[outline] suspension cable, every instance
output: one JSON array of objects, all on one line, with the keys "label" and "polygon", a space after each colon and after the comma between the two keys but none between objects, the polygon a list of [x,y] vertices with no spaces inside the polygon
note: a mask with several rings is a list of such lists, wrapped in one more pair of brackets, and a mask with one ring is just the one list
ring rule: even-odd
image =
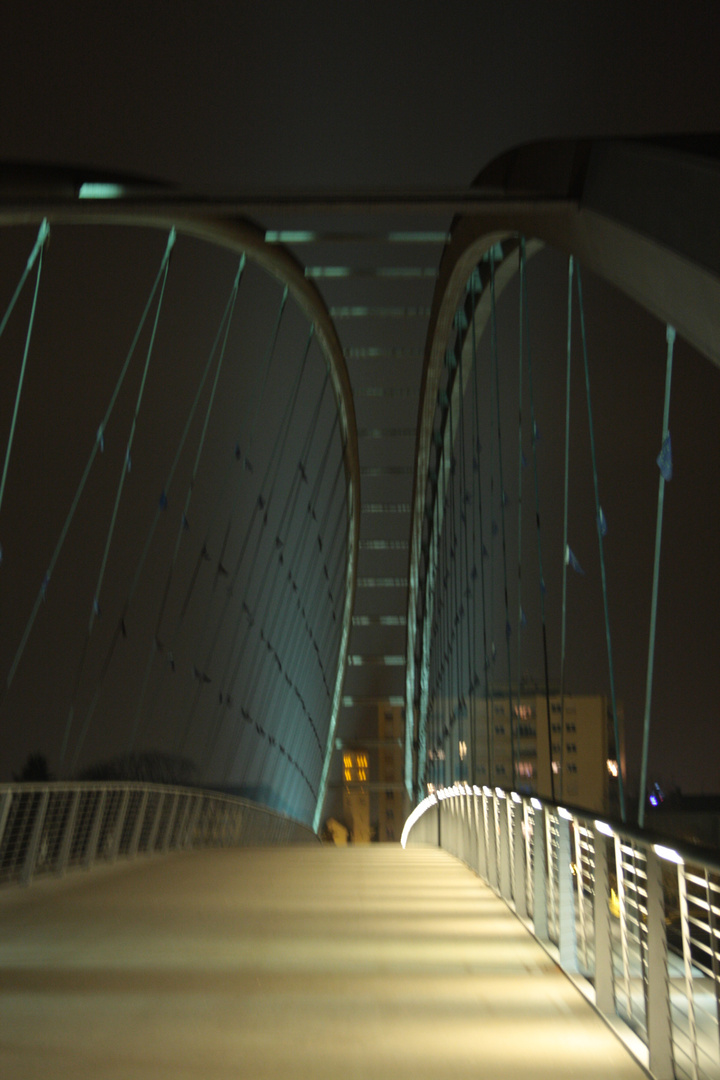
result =
[{"label": "suspension cable", "polygon": [[527,292],[526,258],[525,239],[522,237],[520,246],[522,267],[521,282],[525,327],[525,344],[528,366],[529,397],[531,414],[531,440],[533,456],[533,465],[538,564],[545,684],[545,696],[548,738],[550,747],[550,766],[551,796],[555,801],[555,785],[552,764],[552,748],[551,717],[547,632],[545,604],[545,586],[542,551],[537,451],[539,436],[535,409],[532,358],[530,343],[529,324],[529,308]]},{"label": "suspension cable", "polygon": [[[616,749],[620,756],[619,728],[616,698],[609,614],[606,573],[603,547],[604,519],[600,505],[597,468],[591,402],[588,359],[580,267],[577,266],[577,286],[586,388],[590,442],[595,500],[596,524],[599,548],[607,649],[612,713]],[[620,812],[622,821],[626,820],[624,784],[621,768],[618,772]]]},{"label": "suspension cable", "polygon": [[[62,743],[59,768],[63,767],[78,694],[90,640],[96,620],[100,613],[100,597],[125,480],[130,471],[132,449],[145,388],[150,362],[153,352],[160,315],[162,308],[170,262],[170,254],[175,243],[176,235],[173,228],[168,239],[162,282],[146,356],[127,443],[125,455],[121,468],[114,504],[106,538],[87,629],[76,675],[74,690]],[[88,725],[86,721],[82,729],[74,751],[71,771],[74,771],[83,747]]]},{"label": "suspension cable", "polygon": [[[566,356],[565,430],[564,477],[563,551],[561,640],[560,673],[560,692],[561,724],[563,735],[565,731],[565,670],[566,648],[567,600],[568,540],[569,473],[570,451],[570,428],[572,329],[572,305],[574,260],[571,254],[568,263],[567,341]],[[552,763],[552,734],[548,732],[550,762]],[[563,769],[563,760],[564,736],[561,741],[560,768]]]},{"label": "suspension cable", "polygon": [[[485,566],[486,550],[484,542],[481,457],[481,445],[479,433],[479,405],[476,318],[476,285],[480,284],[479,273],[476,268],[471,278],[472,302],[471,330],[472,334],[473,395],[474,419],[473,425],[474,447],[473,468],[477,478],[478,537],[480,545],[479,561],[480,567],[484,684],[488,782],[492,780],[491,765],[492,761],[489,657],[488,650],[486,589]],[[475,545],[473,541],[473,557],[477,558]],[[477,571],[474,567],[473,581],[477,579]]]},{"label": "suspension cable", "polygon": [[[99,428],[83,473],[39,590],[21,640],[6,679],[5,692],[9,689],[23,655],[40,607],[45,600],[51,579],[97,454],[104,449],[104,436],[117,399],[158,288],[164,277],[166,265],[172,245],[168,239],[168,244],[149,296],[104,416]],[[170,236],[174,242],[175,231],[172,229]]]},{"label": "suspension cable", "polygon": [[[658,496],[651,608],[646,686],[638,809],[638,822],[640,829],[644,826],[650,722],[658,595],[665,482],[672,477],[672,461],[670,451],[669,417],[673,359],[673,355],[676,332],[673,326],[667,325],[666,330],[667,352],[661,452],[657,459],[660,470]],[[618,776],[621,776],[620,748],[616,746],[618,757]]]},{"label": "suspension cable", "polygon": [[505,509],[507,501],[503,478],[499,369],[497,334],[497,322],[495,296],[495,257],[494,249],[491,253],[491,319],[492,363],[494,368],[497,416],[498,452],[498,464],[501,495],[501,519],[505,610],[506,625],[505,630],[507,665],[511,760],[511,784],[515,784],[515,742],[513,728],[513,705],[510,637],[511,633],[511,626],[509,618],[509,609],[507,567]]},{"label": "suspension cable", "polygon": [[41,225],[35,245],[28,260],[26,267],[0,326],[0,337],[28,274],[36,259],[38,264],[34,291],[17,389],[0,486],[0,507],[2,506],[10,458],[25,375],[30,344],[35,317],[42,270],[43,253],[49,237],[49,226],[45,218]]}]

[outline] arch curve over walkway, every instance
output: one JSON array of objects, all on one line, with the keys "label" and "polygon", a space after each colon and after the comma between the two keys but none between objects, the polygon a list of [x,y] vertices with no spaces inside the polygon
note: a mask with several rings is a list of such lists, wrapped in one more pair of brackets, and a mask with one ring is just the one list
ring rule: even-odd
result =
[{"label": "arch curve over walkway", "polygon": [[[412,734],[423,682],[421,633],[425,571],[423,567],[424,521],[432,512],[433,486],[428,479],[434,431],[441,430],[445,444],[449,436],[444,421],[460,391],[453,373],[447,383],[449,393],[441,396],[447,352],[458,310],[462,307],[471,273],[497,244],[503,245],[503,258],[496,263],[496,289],[500,293],[517,271],[517,236],[528,237],[528,257],[546,244],[577,259],[657,317],[674,325],[680,335],[720,367],[720,238],[712,209],[720,204],[720,166],[713,141],[688,139],[679,141],[576,141],[529,144],[506,154],[486,168],[477,180],[478,205],[456,217],[440,269],[431,312],[425,353],[415,468],[409,585],[406,700],[408,719],[406,771],[410,777]],[[475,325],[478,338],[490,318],[490,306],[484,293],[476,305]]]}]

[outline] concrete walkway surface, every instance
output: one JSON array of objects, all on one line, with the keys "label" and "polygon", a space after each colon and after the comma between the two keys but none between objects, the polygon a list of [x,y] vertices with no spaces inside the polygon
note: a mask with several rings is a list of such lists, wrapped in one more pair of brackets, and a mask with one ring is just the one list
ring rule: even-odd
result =
[{"label": "concrete walkway surface", "polygon": [[141,1080],[267,1080],[281,1076],[293,1080],[401,1080],[422,1077],[619,1079],[647,1076],[507,907],[464,866],[439,849],[375,845],[366,847],[304,847],[200,851],[160,856],[0,891],[0,1076],[5,1080]]}]

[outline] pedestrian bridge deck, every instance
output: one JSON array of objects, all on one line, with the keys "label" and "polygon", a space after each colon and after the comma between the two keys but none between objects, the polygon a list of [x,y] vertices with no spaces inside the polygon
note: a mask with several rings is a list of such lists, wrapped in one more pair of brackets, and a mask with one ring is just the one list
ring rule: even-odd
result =
[{"label": "pedestrian bridge deck", "polygon": [[20,1080],[40,1077],[116,1080],[214,1080],[218,1078],[399,1079],[427,1075],[461,1078],[639,1078],[647,1075],[505,904],[466,867],[440,849],[375,845],[366,847],[299,847],[183,852],[130,862],[0,891],[0,1076]]}]

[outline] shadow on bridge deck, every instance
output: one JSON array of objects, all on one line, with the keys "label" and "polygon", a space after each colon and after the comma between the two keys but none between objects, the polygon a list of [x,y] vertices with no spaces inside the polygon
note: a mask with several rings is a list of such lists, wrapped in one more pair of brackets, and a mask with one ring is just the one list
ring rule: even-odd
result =
[{"label": "shadow on bridge deck", "polygon": [[305,847],[200,851],[136,861],[0,893],[0,1075],[9,1078],[200,1078],[401,1078],[428,1075],[463,1077],[641,1077],[646,1075],[506,906],[466,868],[441,850],[377,845],[363,848]]}]

